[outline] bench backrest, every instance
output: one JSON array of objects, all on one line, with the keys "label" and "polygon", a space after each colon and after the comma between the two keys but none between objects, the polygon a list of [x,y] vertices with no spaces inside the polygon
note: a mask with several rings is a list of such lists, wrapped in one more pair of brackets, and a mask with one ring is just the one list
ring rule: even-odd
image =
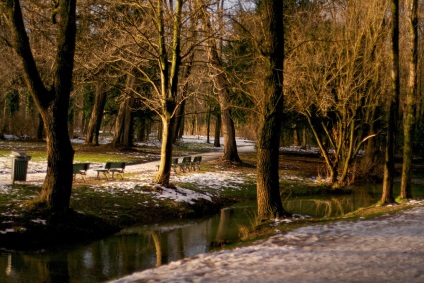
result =
[{"label": "bench backrest", "polygon": [[126,163],[124,162],[107,162],[105,165],[105,169],[109,169],[107,170],[114,169],[125,169]]},{"label": "bench backrest", "polygon": [[90,163],[77,163],[73,164],[73,173],[76,174],[76,173],[80,173],[80,171],[87,171],[89,167]]},{"label": "bench backrest", "polygon": [[172,160],[172,164],[175,165],[179,164],[178,163],[178,158],[173,158]]},{"label": "bench backrest", "polygon": [[182,162],[183,164],[187,163],[191,163],[191,156],[187,156],[189,157],[184,157]]},{"label": "bench backrest", "polygon": [[195,156],[193,160],[193,163],[200,163],[202,159],[202,156]]}]

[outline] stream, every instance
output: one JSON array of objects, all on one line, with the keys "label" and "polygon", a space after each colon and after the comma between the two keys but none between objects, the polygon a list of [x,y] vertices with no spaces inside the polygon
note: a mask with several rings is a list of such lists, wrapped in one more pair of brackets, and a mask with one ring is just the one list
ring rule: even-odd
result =
[{"label": "stream", "polygon": [[[223,209],[216,215],[206,218],[153,225],[140,225],[127,228],[108,238],[87,244],[68,247],[52,250],[44,250],[32,252],[22,252],[0,251],[0,282],[59,282],[63,283],[78,282],[102,282],[119,278],[132,273],[207,252],[212,248],[226,242],[237,241],[240,227],[254,225],[256,208],[254,202],[240,204]],[[381,185],[368,185],[358,188],[351,195],[289,198],[283,201],[284,208],[289,212],[305,216],[321,217],[340,216],[351,211],[374,204],[380,199]],[[424,175],[416,175],[413,179],[413,197],[418,198],[424,198]],[[398,195],[398,184],[395,189],[395,195]]]}]

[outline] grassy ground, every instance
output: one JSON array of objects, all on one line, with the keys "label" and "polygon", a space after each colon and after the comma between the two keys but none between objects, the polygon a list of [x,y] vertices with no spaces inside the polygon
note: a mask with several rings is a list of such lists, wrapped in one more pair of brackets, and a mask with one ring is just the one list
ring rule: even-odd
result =
[{"label": "grassy ground", "polygon": [[[179,183],[177,186],[196,191],[208,192],[212,197],[212,201],[203,200],[192,204],[164,199],[160,200],[151,197],[154,192],[152,186],[142,186],[132,191],[117,191],[111,194],[101,190],[93,190],[90,186],[100,181],[90,180],[86,183],[78,182],[74,184],[71,202],[72,213],[64,217],[45,215],[39,210],[29,210],[33,199],[38,195],[40,187],[26,184],[15,185],[9,193],[0,195],[0,232],[11,228],[18,233],[0,233],[0,245],[16,248],[36,248],[65,242],[82,241],[102,237],[125,227],[138,223],[150,224],[180,218],[200,217],[217,212],[221,208],[240,201],[255,200],[256,196],[255,179],[254,181],[256,157],[255,153],[239,153],[244,164],[236,165],[218,160],[202,163],[202,172],[227,171],[237,172],[246,177],[242,184],[236,184],[243,189],[224,188],[218,192],[206,187],[199,188],[195,183]],[[316,157],[304,156],[282,155],[280,165],[282,195],[304,195],[329,193],[324,183],[311,182],[312,178],[316,180],[324,169],[324,162]],[[76,150],[76,163],[89,160],[93,162],[124,161],[135,164],[158,159],[159,148],[136,147],[128,150],[115,150],[107,146],[87,146],[77,145]],[[247,243],[255,239],[271,235],[275,227],[271,229],[268,223],[256,223],[250,227],[240,227],[241,239]],[[363,209],[350,215],[348,219],[355,219],[359,217],[368,217],[407,208],[406,204],[392,207],[384,207]],[[35,147],[28,143],[27,148],[19,142],[20,149],[37,160],[45,160],[45,152],[42,143]],[[293,229],[302,225],[313,225],[329,221],[335,221],[340,219],[308,219],[296,219],[292,224],[279,228],[282,230]],[[193,154],[204,151],[204,147],[198,148],[186,144],[184,147],[176,147],[174,155]],[[10,148],[5,147],[0,154],[10,154]],[[39,225],[38,221],[46,221],[53,225]],[[140,193],[140,191],[153,193]]]}]

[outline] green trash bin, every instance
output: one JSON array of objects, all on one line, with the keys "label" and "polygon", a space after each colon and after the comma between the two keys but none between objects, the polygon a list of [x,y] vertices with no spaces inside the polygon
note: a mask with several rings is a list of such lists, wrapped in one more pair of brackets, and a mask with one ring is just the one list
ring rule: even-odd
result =
[{"label": "green trash bin", "polygon": [[12,174],[11,176],[13,184],[16,181],[26,181],[28,162],[31,158],[31,156],[29,156],[22,152],[18,151],[12,151],[11,158],[12,156]]}]

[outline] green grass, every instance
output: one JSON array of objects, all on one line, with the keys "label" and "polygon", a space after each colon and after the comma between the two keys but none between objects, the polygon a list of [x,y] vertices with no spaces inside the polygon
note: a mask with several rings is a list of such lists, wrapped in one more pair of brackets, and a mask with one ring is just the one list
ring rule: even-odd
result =
[{"label": "green grass", "polygon": [[[220,161],[202,162],[201,169],[195,173],[217,172],[230,172],[243,178],[243,183],[229,181],[220,188],[216,188],[189,182],[178,183],[174,185],[201,193],[207,193],[213,196],[213,202],[202,201],[193,205],[155,198],[159,192],[148,186],[140,186],[130,190],[120,190],[111,188],[91,187],[79,184],[73,188],[71,199],[71,208],[86,215],[94,215],[116,226],[123,227],[137,223],[157,223],[168,220],[192,217],[201,217],[235,201],[245,201],[256,200],[256,182],[255,153],[244,153],[239,156],[246,164],[238,166]],[[290,224],[271,226],[271,222],[258,222],[252,215],[251,224],[246,227],[240,227],[244,240],[226,247],[246,244],[258,239],[273,235],[277,229],[283,232],[307,225],[315,225],[327,223],[331,221],[351,220],[375,217],[388,213],[392,213],[410,207],[405,204],[392,207],[371,207],[358,210],[340,217],[297,219]],[[108,161],[124,161],[130,163],[139,163],[158,159],[159,149],[145,148],[138,147],[131,150],[113,150],[103,147],[75,146],[76,150],[74,161],[79,162],[104,163]],[[316,168],[305,170],[298,164],[296,159],[291,159],[292,163],[288,166],[280,169],[280,185],[283,197],[327,194],[331,192],[326,186],[313,182],[308,178]],[[38,196],[41,187],[25,184],[16,184],[4,192],[0,191],[0,230],[5,228],[10,220],[25,212],[27,204]],[[42,161],[46,159],[46,154],[42,143],[37,143],[35,147],[21,148],[26,154],[32,156],[33,161]],[[193,150],[198,144],[193,143],[175,147],[174,156],[189,155],[199,155],[199,151]],[[0,156],[7,156],[11,153],[9,147],[0,151]],[[136,174],[125,174],[128,178]]]}]

